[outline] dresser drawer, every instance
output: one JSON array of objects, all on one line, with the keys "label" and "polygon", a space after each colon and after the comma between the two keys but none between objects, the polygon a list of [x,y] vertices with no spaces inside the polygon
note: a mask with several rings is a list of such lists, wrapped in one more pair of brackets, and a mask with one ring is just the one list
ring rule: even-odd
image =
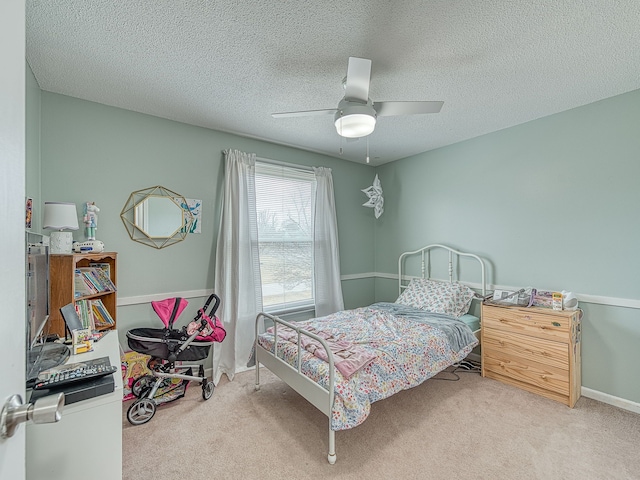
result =
[{"label": "dresser drawer", "polygon": [[502,358],[510,358],[514,357],[522,360],[525,362],[535,362],[565,370],[569,370],[569,345],[561,342],[505,331],[497,330],[484,326],[482,344],[482,348],[494,353]]},{"label": "dresser drawer", "polygon": [[483,306],[482,313],[482,323],[483,327],[492,328],[539,338],[568,343],[570,336],[570,326],[571,316],[564,314],[555,315],[553,311],[541,312],[530,309],[510,308]]},{"label": "dresser drawer", "polygon": [[486,372],[491,372],[514,379],[520,382],[538,387],[542,389],[568,396],[570,389],[568,374],[566,370],[534,362],[523,361],[517,357],[511,357],[500,352],[489,349],[483,354],[483,370]]},{"label": "dresser drawer", "polygon": [[556,311],[548,309],[515,307],[501,307],[484,303],[482,307],[481,350],[482,364],[482,376],[494,379],[560,402],[573,407],[580,396],[581,378],[580,355],[580,338],[581,322],[580,311]]}]

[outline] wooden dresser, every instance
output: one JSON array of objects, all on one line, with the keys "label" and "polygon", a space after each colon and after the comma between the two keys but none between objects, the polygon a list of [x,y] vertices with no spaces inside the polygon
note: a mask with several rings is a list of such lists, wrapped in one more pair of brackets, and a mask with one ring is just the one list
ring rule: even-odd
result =
[{"label": "wooden dresser", "polygon": [[550,309],[507,307],[483,304],[481,338],[482,376],[495,379],[560,402],[573,407],[580,396],[581,382],[581,324],[579,311],[555,311]]}]

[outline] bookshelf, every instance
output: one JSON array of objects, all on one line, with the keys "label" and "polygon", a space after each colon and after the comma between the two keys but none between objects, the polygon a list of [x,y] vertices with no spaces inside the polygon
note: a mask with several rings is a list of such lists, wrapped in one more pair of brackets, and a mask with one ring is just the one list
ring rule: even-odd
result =
[{"label": "bookshelf", "polygon": [[[74,303],[79,309],[93,303],[103,306],[114,323],[106,324],[96,324],[96,330],[108,330],[116,328],[116,315],[117,293],[115,289],[117,285],[117,252],[103,252],[99,253],[83,253],[67,255],[51,254],[50,259],[50,332],[65,337],[65,325],[64,320],[60,312],[60,308],[70,303]],[[108,278],[100,278],[100,273],[96,276],[92,275],[91,269],[102,269],[105,273],[108,272]],[[112,287],[107,284],[112,283]]]}]

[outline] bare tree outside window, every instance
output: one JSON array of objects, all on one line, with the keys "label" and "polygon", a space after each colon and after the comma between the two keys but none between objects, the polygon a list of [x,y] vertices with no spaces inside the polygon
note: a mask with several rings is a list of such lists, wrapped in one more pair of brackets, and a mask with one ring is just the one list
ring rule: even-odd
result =
[{"label": "bare tree outside window", "polygon": [[257,167],[256,180],[256,196],[259,250],[262,278],[263,302],[264,306],[287,308],[293,304],[313,304],[313,237],[312,204],[313,177],[301,178],[298,171],[291,178],[286,175],[286,169],[279,175],[261,174]]}]

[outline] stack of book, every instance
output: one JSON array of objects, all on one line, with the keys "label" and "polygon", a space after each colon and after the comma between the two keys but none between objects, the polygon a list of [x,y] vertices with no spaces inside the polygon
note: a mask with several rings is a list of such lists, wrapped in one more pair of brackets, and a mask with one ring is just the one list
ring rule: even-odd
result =
[{"label": "stack of book", "polygon": [[112,292],[117,290],[114,284],[111,280],[107,271],[99,267],[82,267],[76,269],[74,277],[75,298],[79,298],[105,292]]},{"label": "stack of book", "polygon": [[76,301],[75,306],[76,310],[84,328],[87,328],[93,331],[103,329],[112,326],[115,322],[100,299],[86,299]]}]

